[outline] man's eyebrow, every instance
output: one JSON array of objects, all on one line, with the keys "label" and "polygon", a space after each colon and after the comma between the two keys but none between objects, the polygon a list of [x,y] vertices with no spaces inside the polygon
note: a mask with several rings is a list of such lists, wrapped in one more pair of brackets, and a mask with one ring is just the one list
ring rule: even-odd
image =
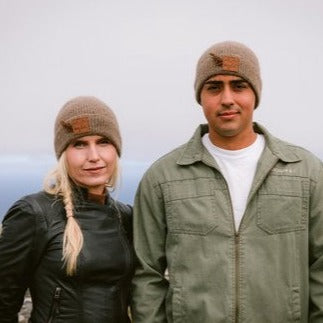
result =
[{"label": "man's eyebrow", "polygon": [[[204,83],[205,84],[217,84],[224,83],[224,81],[220,80],[209,80]],[[233,83],[245,83],[249,84],[248,83],[246,80],[242,79],[234,79],[236,80],[231,80],[228,82]]]},{"label": "man's eyebrow", "polygon": [[245,80],[241,79],[236,79],[238,80],[231,80],[230,83],[247,83],[247,84],[249,83]]},{"label": "man's eyebrow", "polygon": [[223,83],[223,81],[217,80],[210,80],[208,81],[207,81],[203,84],[218,84]]}]

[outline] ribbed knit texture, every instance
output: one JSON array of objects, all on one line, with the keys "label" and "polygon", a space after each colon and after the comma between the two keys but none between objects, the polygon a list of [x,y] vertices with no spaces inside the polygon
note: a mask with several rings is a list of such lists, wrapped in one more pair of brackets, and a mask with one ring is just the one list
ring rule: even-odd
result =
[{"label": "ribbed knit texture", "polygon": [[200,103],[200,93],[205,82],[212,77],[216,75],[235,75],[240,77],[247,81],[251,86],[256,96],[256,103],[255,107],[257,107],[260,101],[262,84],[260,73],[260,69],[258,60],[254,52],[243,44],[236,42],[227,41],[218,43],[209,48],[203,53],[198,62],[196,70],[196,76],[194,85],[197,103]]},{"label": "ribbed knit texture", "polygon": [[103,102],[95,97],[87,96],[80,96],[70,100],[62,107],[57,116],[55,124],[55,131],[54,145],[57,158],[61,156],[62,152],[67,148],[71,141],[84,136],[93,135],[98,135],[107,137],[117,150],[119,157],[121,154],[122,142],[118,124],[116,117],[112,110]]}]

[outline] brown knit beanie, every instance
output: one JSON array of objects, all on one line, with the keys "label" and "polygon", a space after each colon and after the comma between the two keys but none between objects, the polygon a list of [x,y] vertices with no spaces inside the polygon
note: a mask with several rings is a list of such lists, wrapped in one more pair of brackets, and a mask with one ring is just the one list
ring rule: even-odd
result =
[{"label": "brown knit beanie", "polygon": [[247,81],[251,86],[256,96],[256,100],[255,109],[258,105],[260,100],[261,94],[262,83],[260,75],[260,69],[258,59],[253,51],[241,43],[229,41],[221,42],[214,45],[205,51],[200,58],[197,65],[195,83],[194,85],[196,98],[197,102],[200,103],[200,93],[205,82],[212,77],[216,75],[235,75],[240,77]]},{"label": "brown knit beanie", "polygon": [[85,136],[92,135],[100,135],[108,138],[115,147],[119,156],[121,155],[121,149],[122,143],[119,128],[115,114],[113,112],[105,103],[94,97],[88,96],[81,96],[69,100],[60,110],[56,118],[55,126],[54,143],[57,160],[61,155],[64,150],[65,150],[72,140]]}]

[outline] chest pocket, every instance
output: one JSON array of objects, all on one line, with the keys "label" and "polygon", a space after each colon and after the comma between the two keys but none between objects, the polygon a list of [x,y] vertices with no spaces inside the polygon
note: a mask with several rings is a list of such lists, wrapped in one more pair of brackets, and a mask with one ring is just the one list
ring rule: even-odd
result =
[{"label": "chest pocket", "polygon": [[260,190],[259,190],[257,202],[257,224],[261,229],[270,234],[274,234],[287,232],[305,230],[307,223],[307,217],[309,205],[309,180],[305,178],[277,175],[271,175],[264,183]]},{"label": "chest pocket", "polygon": [[170,233],[177,233],[188,234],[205,235],[217,226],[217,218],[216,214],[214,181],[204,178],[199,178],[197,179],[189,179],[174,181],[163,184],[166,212],[168,227]]}]

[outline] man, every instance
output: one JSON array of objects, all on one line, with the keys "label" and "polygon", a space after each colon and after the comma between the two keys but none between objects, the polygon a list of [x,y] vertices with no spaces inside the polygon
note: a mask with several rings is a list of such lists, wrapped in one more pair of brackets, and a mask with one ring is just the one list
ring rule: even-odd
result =
[{"label": "man", "polygon": [[199,126],[192,138],[185,144],[156,161],[143,177],[137,192],[134,211],[134,241],[139,263],[133,283],[133,314],[135,323],[169,322],[180,323],[218,323],[222,322],[249,323],[323,322],[323,169],[322,162],[304,149],[284,142],[274,137],[258,124],[253,122],[253,111],[259,104],[261,93],[261,81],[258,61],[254,53],[243,44],[232,42],[222,42],[208,49],[201,57],[197,65],[195,85],[196,98],[202,107],[208,124]]}]

